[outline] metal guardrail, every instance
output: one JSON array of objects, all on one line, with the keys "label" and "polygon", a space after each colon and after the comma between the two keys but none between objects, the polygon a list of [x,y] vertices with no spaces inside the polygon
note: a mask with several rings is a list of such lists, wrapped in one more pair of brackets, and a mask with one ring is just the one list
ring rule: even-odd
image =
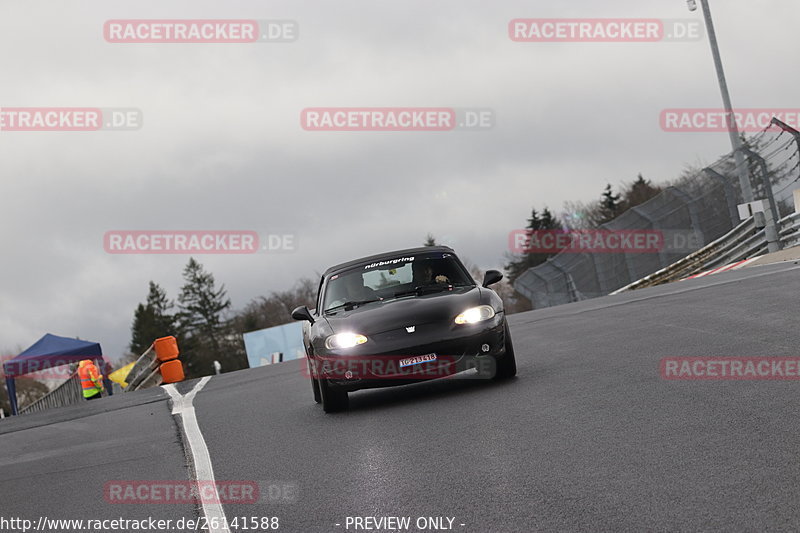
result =
[{"label": "metal guardrail", "polygon": [[19,409],[19,414],[23,414],[36,412],[51,408],[75,404],[81,402],[83,398],[80,381],[76,372],[71,375],[67,380],[56,388],[41,398],[24,407]]},{"label": "metal guardrail", "polygon": [[706,263],[726,246],[740,242],[756,229],[754,220],[752,217],[737,226],[729,232],[711,243],[668,266],[610,293],[615,294],[661,284],[685,277],[699,271]]},{"label": "metal guardrail", "polygon": [[[728,233],[703,248],[668,266],[609,294],[615,294],[661,284],[680,279],[733,262],[767,253],[768,246],[765,228],[755,228],[755,219],[751,217],[740,224]],[[785,248],[800,244],[800,213],[793,213],[779,220],[778,227],[781,246]]]},{"label": "metal guardrail", "polygon": [[159,360],[152,344],[140,357],[136,362],[126,378],[128,384],[123,391],[128,392],[154,385],[161,385],[160,379],[154,379],[154,374],[161,378],[158,372]]},{"label": "metal guardrail", "polygon": [[790,247],[800,245],[800,213],[795,213],[783,218],[779,222],[779,237],[784,247]]}]

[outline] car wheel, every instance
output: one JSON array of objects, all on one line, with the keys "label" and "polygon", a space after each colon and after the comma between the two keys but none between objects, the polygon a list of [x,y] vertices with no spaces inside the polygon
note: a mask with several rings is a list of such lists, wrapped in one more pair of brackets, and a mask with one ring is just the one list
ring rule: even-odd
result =
[{"label": "car wheel", "polygon": [[515,376],[517,371],[514,350],[509,328],[507,322],[505,325],[505,353],[502,357],[496,358],[496,369],[494,379],[499,380],[508,379]]},{"label": "car wheel", "polygon": [[326,413],[338,412],[347,409],[348,405],[348,392],[336,390],[330,387],[326,379],[319,379],[317,382],[320,390],[323,408]]},{"label": "car wheel", "polygon": [[322,400],[321,397],[320,389],[318,380],[315,378],[313,373],[312,373],[310,360],[308,364],[309,377],[311,382],[313,396],[316,403],[321,403]]}]

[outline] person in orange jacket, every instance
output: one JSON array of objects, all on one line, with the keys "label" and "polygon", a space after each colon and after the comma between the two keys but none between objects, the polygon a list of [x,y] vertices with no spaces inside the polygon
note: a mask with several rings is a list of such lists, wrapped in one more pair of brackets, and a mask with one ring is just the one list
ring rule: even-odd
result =
[{"label": "person in orange jacket", "polygon": [[79,364],[78,373],[81,383],[84,399],[91,400],[101,398],[104,388],[102,380],[103,376],[99,372],[95,364],[90,360],[82,360]]}]

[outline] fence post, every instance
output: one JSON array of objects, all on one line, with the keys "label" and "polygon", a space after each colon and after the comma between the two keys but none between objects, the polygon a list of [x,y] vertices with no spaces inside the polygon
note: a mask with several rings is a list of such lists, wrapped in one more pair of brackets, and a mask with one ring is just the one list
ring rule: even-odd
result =
[{"label": "fence post", "polygon": [[592,265],[592,269],[593,269],[597,286],[598,293],[603,294],[607,294],[611,291],[608,288],[605,277],[601,277],[597,264],[596,254],[588,251],[585,255],[588,257]]},{"label": "fence post", "polygon": [[780,219],[780,215],[774,197],[772,185],[769,178],[769,171],[765,159],[749,148],[743,146],[742,150],[747,156],[755,160],[759,166],[766,194],[772,211],[773,219],[775,223]]},{"label": "fence post", "polygon": [[728,206],[729,214],[731,221],[731,228],[735,227],[740,223],[738,215],[736,196],[734,189],[727,177],[710,167],[702,169],[710,177],[720,180],[722,182],[725,195],[726,202]]},{"label": "fence post", "polygon": [[[656,219],[650,217],[641,209],[637,206],[634,206],[629,209],[646,220],[647,220],[650,225],[650,229],[655,230],[661,230],[656,223]],[[659,257],[659,263],[662,268],[668,265],[665,248],[666,247],[662,246],[658,253]]]},{"label": "fence post", "polygon": [[753,151],[749,148],[744,146],[739,149],[750,158],[754,159],[759,166],[763,184],[767,197],[770,213],[766,215],[765,235],[768,245],[768,252],[775,252],[781,249],[778,226],[778,221],[780,217],[774,197],[772,185],[769,179],[769,172],[765,160],[758,154]]},{"label": "fence post", "polygon": [[777,126],[785,132],[790,133],[794,137],[795,141],[798,145],[798,148],[800,148],[800,131],[797,130],[789,126],[775,117],[773,117],[770,123]]},{"label": "fence post", "polygon": [[552,260],[552,258],[548,258],[547,261],[551,263],[555,269],[559,271],[564,277],[565,285],[567,288],[567,292],[570,302],[574,302],[579,301],[576,288],[573,280],[570,274],[562,267]]},{"label": "fence post", "polygon": [[[631,258],[628,253],[623,253],[622,259],[625,265],[625,269],[627,276],[627,284],[635,280],[636,278],[635,272],[630,263]],[[601,284],[603,294],[607,294],[620,286],[619,282],[612,281],[613,288],[608,290],[608,284]],[[609,228],[609,221],[598,226],[601,231],[616,231]],[[617,217],[611,221],[616,220]],[[599,281],[599,274],[598,279]]]}]

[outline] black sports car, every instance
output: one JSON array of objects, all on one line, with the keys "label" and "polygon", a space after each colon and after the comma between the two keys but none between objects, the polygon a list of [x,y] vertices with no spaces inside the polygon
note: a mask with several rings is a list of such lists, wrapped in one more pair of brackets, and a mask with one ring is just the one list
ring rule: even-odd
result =
[{"label": "black sports car", "polygon": [[510,378],[516,374],[515,357],[501,298],[487,286],[502,280],[502,274],[494,269],[486,272],[482,285],[478,286],[450,247],[434,246],[385,253],[352,261],[329,268],[322,276],[314,312],[303,306],[293,310],[292,318],[307,321],[303,333],[309,374],[315,401],[322,404],[326,413],[347,408],[348,392],[366,388],[391,386],[448,376],[474,367],[478,376],[496,379]]}]

